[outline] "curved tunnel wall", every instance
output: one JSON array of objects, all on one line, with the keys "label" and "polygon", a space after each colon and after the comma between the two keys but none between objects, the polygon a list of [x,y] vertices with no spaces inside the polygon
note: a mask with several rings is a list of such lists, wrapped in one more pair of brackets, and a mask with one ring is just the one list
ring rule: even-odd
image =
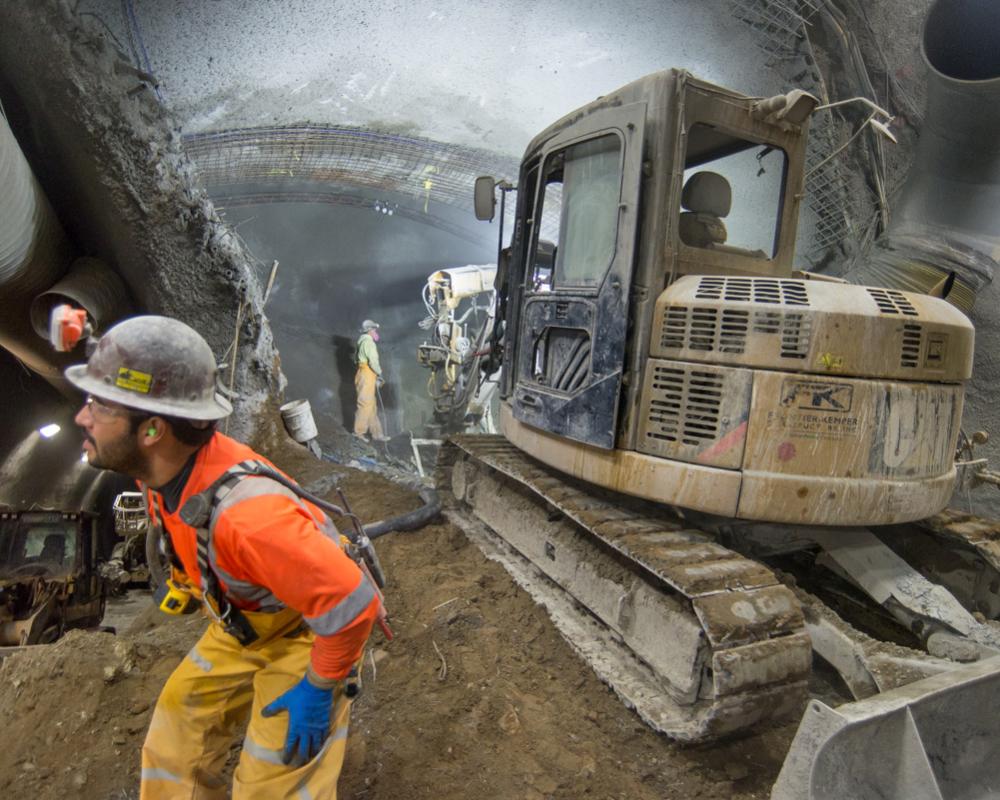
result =
[{"label": "curved tunnel wall", "polygon": [[281,355],[282,368],[288,380],[287,398],[309,398],[323,437],[334,426],[351,427],[354,413],[353,352],[361,321],[368,317],[380,322],[382,337],[379,348],[387,383],[382,392],[389,432],[418,431],[430,418],[432,405],[424,390],[428,374],[416,363],[417,347],[427,336],[417,325],[425,314],[420,295],[429,274],[443,267],[493,261],[496,255],[496,226],[476,225],[470,214],[432,202],[424,219],[406,195],[350,188],[349,194],[319,196],[301,191],[310,184],[291,181],[284,187],[286,194],[228,196],[222,211],[262,262],[259,273],[264,282],[272,259],[280,262],[265,310]]},{"label": "curved tunnel wall", "polygon": [[[994,469],[1000,466],[1000,419],[996,391],[1000,377],[1000,282],[996,273],[1000,254],[1000,10],[996,0],[935,0],[929,11],[922,30],[922,53],[927,70],[927,106],[919,143],[887,232],[847,276],[854,282],[926,292],[952,270],[958,275],[950,300],[969,315],[976,329],[973,378],[967,386],[963,426],[967,433],[986,429],[992,441],[977,450],[977,457],[988,457]],[[960,492],[951,500],[954,506],[988,516],[1000,516],[1000,493],[986,485],[970,493]]]},{"label": "curved tunnel wall", "polygon": [[323,439],[338,427],[351,428],[354,413],[353,352],[361,320],[372,317],[382,325],[381,353],[387,384],[382,393],[389,432],[418,431],[431,418],[432,405],[425,391],[427,373],[416,363],[416,349],[427,336],[417,325],[424,315],[420,294],[429,274],[441,268],[496,260],[497,226],[476,221],[471,207],[474,177],[484,173],[515,180],[518,161],[482,150],[424,139],[345,127],[301,126],[251,129],[188,136],[183,140],[213,201],[259,259],[258,278],[265,284],[273,259],[280,263],[266,309],[288,381],[287,397],[310,399]]}]

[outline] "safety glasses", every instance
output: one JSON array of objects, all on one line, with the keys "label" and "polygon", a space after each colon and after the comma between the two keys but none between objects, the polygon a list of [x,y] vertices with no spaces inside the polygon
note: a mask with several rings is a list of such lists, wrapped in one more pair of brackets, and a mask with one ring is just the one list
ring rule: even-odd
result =
[{"label": "safety glasses", "polygon": [[106,422],[118,417],[129,417],[130,411],[123,406],[112,404],[91,395],[88,395],[85,400],[85,404],[93,418],[97,421]]}]

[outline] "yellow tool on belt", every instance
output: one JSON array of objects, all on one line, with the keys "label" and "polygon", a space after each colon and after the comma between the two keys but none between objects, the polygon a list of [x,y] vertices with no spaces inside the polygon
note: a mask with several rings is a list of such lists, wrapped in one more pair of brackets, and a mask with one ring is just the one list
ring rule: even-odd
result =
[{"label": "yellow tool on belt", "polygon": [[173,615],[179,615],[192,612],[196,609],[196,605],[191,602],[195,600],[193,593],[186,587],[169,578],[158,587],[153,595],[156,606],[165,613]]}]

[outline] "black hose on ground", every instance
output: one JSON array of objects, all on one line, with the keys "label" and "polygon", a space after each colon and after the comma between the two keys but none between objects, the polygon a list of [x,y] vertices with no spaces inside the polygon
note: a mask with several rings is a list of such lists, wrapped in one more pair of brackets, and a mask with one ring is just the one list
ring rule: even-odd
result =
[{"label": "black hose on ground", "polygon": [[418,529],[428,523],[440,512],[441,502],[436,491],[432,489],[422,489],[419,494],[424,503],[422,507],[410,512],[398,516],[372,523],[363,526],[365,533],[371,540],[393,531],[409,531]]}]

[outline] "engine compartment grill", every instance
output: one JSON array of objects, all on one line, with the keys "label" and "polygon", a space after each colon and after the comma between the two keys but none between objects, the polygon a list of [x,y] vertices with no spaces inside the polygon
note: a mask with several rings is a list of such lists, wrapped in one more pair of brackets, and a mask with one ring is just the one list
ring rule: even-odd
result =
[{"label": "engine compartment grill", "polygon": [[802,306],[810,305],[805,281],[765,278],[725,277],[707,276],[700,279],[695,295],[696,299],[706,299]]},{"label": "engine compartment grill", "polygon": [[776,349],[779,357],[802,360],[808,356],[811,339],[812,325],[810,316],[802,313],[764,310],[722,309],[711,307],[668,306],[664,312],[661,333],[660,347],[666,350],[685,350],[739,355],[746,352],[748,335],[752,333],[775,336],[777,343]]},{"label": "engine compartment grill", "polygon": [[919,364],[922,340],[922,327],[917,324],[905,324],[903,329],[900,366],[908,368],[916,368]]},{"label": "engine compartment grill", "polygon": [[653,370],[646,437],[668,442],[677,442],[687,445],[697,445],[702,442],[714,440],[719,435],[720,415],[724,383],[721,375],[701,370],[676,367],[654,366]]},{"label": "engine compartment grill", "polygon": [[918,311],[901,292],[895,290],[871,287],[867,287],[868,292],[875,302],[881,312],[887,314],[900,314],[908,316],[920,316]]},{"label": "engine compartment grill", "polygon": [[662,359],[650,359],[644,379],[637,449],[652,455],[727,469],[738,469],[742,463],[746,428],[753,382],[753,371],[736,367],[704,365]]}]

